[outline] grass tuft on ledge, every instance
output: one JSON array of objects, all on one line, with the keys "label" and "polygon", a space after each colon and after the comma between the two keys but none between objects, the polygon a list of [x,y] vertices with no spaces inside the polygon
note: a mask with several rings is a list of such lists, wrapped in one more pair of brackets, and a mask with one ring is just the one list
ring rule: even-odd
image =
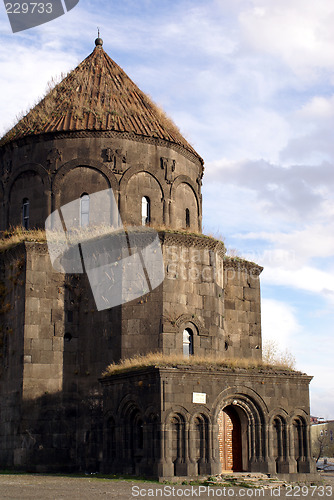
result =
[{"label": "grass tuft on ledge", "polygon": [[34,229],[26,230],[21,226],[17,226],[4,231],[1,233],[0,242],[0,252],[3,252],[25,241],[42,243],[46,242],[46,234],[44,230],[40,229]]},{"label": "grass tuft on ledge", "polygon": [[256,371],[277,372],[275,371],[296,372],[289,363],[267,363],[260,360],[256,360],[244,358],[228,358],[209,356],[198,356],[194,355],[189,358],[185,358],[182,354],[178,355],[166,355],[160,352],[152,352],[145,355],[140,355],[125,359],[117,363],[111,363],[102,374],[103,378],[119,373],[138,370],[143,368],[154,367],[163,367],[170,368],[183,366],[188,367],[199,367],[209,369],[229,369],[233,371],[239,369],[244,369]]},{"label": "grass tuft on ledge", "polygon": [[[124,230],[130,232],[143,232],[153,230],[160,232],[180,234],[195,236],[208,239],[216,239],[202,233],[186,229],[173,229],[163,225],[159,226],[128,226],[124,223],[124,227],[115,228],[102,224],[101,225],[91,226],[84,228],[77,227],[71,229],[70,234],[72,244],[108,235],[112,233],[115,234],[120,233]],[[43,243],[47,242],[46,233],[44,229],[34,228],[27,230],[20,226],[12,227],[4,231],[0,235],[0,252],[3,252],[25,241]],[[66,242],[65,234],[60,230],[49,231],[48,237],[51,243],[56,243],[61,244]]]}]

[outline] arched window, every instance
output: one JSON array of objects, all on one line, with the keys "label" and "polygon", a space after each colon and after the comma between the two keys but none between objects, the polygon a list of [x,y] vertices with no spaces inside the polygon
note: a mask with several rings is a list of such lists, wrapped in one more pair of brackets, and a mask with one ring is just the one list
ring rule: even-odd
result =
[{"label": "arched window", "polygon": [[186,227],[189,228],[190,226],[190,212],[188,208],[187,207],[185,212],[186,220]]},{"label": "arched window", "polygon": [[150,200],[148,197],[144,196],[143,198],[142,196],[142,225],[146,225],[149,224],[150,220]]},{"label": "arched window", "polygon": [[30,203],[28,199],[26,197],[23,201],[22,208],[22,224],[25,230],[29,229],[29,207]]},{"label": "arched window", "polygon": [[89,196],[87,193],[83,193],[80,198],[80,226],[83,227],[87,226],[89,223],[89,215],[90,201]]},{"label": "arched window", "polygon": [[193,346],[193,333],[191,329],[190,328],[186,328],[183,332],[183,353],[184,357],[188,357],[194,353]]}]

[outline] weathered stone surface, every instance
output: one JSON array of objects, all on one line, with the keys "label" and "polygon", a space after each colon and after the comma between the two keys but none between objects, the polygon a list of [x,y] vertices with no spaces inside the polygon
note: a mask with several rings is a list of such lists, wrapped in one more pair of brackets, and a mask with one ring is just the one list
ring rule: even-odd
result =
[{"label": "weathered stone surface", "polygon": [[[161,368],[148,368],[138,371],[112,375],[103,380],[105,408],[104,441],[103,471],[143,475],[164,479],[171,479],[175,476],[193,476],[207,474],[218,474],[222,472],[219,450],[219,439],[208,439],[207,436],[218,434],[219,419],[223,407],[240,414],[242,428],[247,432],[242,439],[243,452],[241,470],[266,473],[273,475],[278,473],[295,474],[299,472],[314,472],[309,446],[309,425],[308,386],[311,378],[299,373],[236,369],[232,372],[228,369],[197,368],[190,365],[187,367]],[[300,438],[305,444],[302,461],[299,456],[300,450],[293,434],[284,432],[282,445],[287,454],[277,462],[277,448],[276,425],[279,420],[286,429],[300,424]],[[205,403],[193,403],[194,392],[205,396]],[[131,437],[125,441],[123,437],[129,432]],[[250,419],[247,425],[246,413]]]},{"label": "weathered stone surface", "polygon": [[[64,100],[59,97],[66,120],[38,122],[35,129],[18,127],[2,141],[0,149],[0,231],[23,223],[29,227],[42,227],[49,214],[84,195],[90,195],[111,188],[124,225],[142,226],[142,198],[150,205],[149,223],[156,228],[169,228],[159,232],[165,271],[165,280],[149,293],[144,285],[141,298],[98,312],[86,273],[61,275],[52,268],[46,244],[25,242],[0,254],[0,385],[1,401],[0,424],[0,466],[39,470],[71,470],[131,473],[167,478],[219,473],[225,459],[222,455],[232,444],[232,433],[224,446],[229,425],[242,430],[239,436],[239,467],[252,471],[291,473],[310,472],[308,378],[299,374],[279,374],[248,370],[209,370],[179,367],[171,369],[150,369],[114,376],[100,383],[99,378],[109,363],[155,351],[179,356],[186,350],[202,357],[213,357],[261,359],[260,266],[240,259],[225,258],[224,244],[201,234],[203,161],[179,133],[159,119],[159,130],[151,130],[152,114],[136,120],[132,107],[123,117],[131,129],[122,129],[119,121],[92,123],[89,118],[84,127],[63,109]],[[83,95],[85,100],[101,95],[103,67],[92,65],[90,77],[81,84],[98,87]],[[68,228],[80,228],[82,214],[73,209]],[[135,94],[141,109],[150,109],[144,94]],[[101,212],[101,223],[110,216],[107,209]],[[29,204],[28,221],[23,218],[27,200]],[[125,242],[120,254],[129,255]],[[89,248],[88,242],[82,242],[81,250]],[[44,126],[51,127],[46,135]],[[151,274],[157,276],[157,266]]]}]

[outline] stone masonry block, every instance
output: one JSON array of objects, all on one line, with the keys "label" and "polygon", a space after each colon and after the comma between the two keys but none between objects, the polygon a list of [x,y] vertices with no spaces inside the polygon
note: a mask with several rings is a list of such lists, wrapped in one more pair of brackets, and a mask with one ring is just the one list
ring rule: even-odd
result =
[{"label": "stone masonry block", "polygon": [[52,339],[32,339],[31,344],[31,349],[34,350],[36,349],[37,350],[52,351]]},{"label": "stone masonry block", "polygon": [[26,339],[27,338],[32,338],[36,339],[39,338],[40,330],[40,326],[38,325],[25,325],[24,330]]},{"label": "stone masonry block", "polygon": [[243,298],[246,300],[252,301],[256,301],[260,299],[258,290],[252,288],[246,287],[243,290]]}]

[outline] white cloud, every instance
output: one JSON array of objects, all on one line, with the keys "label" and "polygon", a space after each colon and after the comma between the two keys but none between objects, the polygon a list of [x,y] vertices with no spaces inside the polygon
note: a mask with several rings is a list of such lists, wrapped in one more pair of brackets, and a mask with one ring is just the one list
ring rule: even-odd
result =
[{"label": "white cloud", "polygon": [[276,267],[271,267],[267,266],[264,271],[262,281],[266,283],[296,288],[301,290],[323,295],[327,298],[334,304],[334,273],[330,273],[327,271],[322,271],[313,267],[308,266],[295,270]]},{"label": "white cloud", "polygon": [[285,162],[290,161],[301,162],[309,164],[326,160],[332,162],[334,161],[334,145],[332,139],[332,133],[334,125],[334,95],[329,96],[315,95],[298,109],[290,115],[291,129],[293,131],[289,140],[286,145],[282,150],[280,156],[280,160]]},{"label": "white cloud", "polygon": [[264,342],[269,341],[267,342],[273,341],[277,342],[279,349],[283,351],[290,348],[292,343],[291,339],[300,332],[301,328],[297,320],[295,311],[293,307],[283,302],[272,299],[263,299],[261,304],[262,322],[262,337]]},{"label": "white cloud", "polygon": [[246,7],[239,15],[240,23],[245,39],[245,44],[248,50],[252,49],[257,51],[271,54],[272,56],[281,58],[298,76],[309,79],[311,76],[316,77],[315,69],[322,67],[332,71],[334,67],[334,61],[332,55],[334,36],[332,28],[334,20],[334,7],[332,2],[327,0],[319,0],[315,2],[311,0],[279,0],[251,0],[251,7]]},{"label": "white cloud", "polygon": [[262,218],[275,216],[275,214],[283,215],[290,223],[294,221],[300,223],[311,219],[316,221],[325,219],[329,221],[334,209],[334,200],[333,191],[334,185],[333,166],[329,163],[313,166],[296,165],[286,168],[262,160],[250,161],[229,162],[223,160],[211,163],[207,169],[209,182],[219,182],[223,185],[233,185],[250,190],[255,194],[258,200],[258,211]]},{"label": "white cloud", "polygon": [[248,240],[263,240],[270,244],[269,248],[261,254],[261,258],[265,263],[275,267],[277,265],[281,266],[284,261],[287,269],[295,268],[299,269],[312,259],[319,257],[321,258],[334,257],[334,222],[329,220],[327,224],[311,224],[300,230],[296,229],[289,232],[254,232],[234,235],[238,238]]}]

